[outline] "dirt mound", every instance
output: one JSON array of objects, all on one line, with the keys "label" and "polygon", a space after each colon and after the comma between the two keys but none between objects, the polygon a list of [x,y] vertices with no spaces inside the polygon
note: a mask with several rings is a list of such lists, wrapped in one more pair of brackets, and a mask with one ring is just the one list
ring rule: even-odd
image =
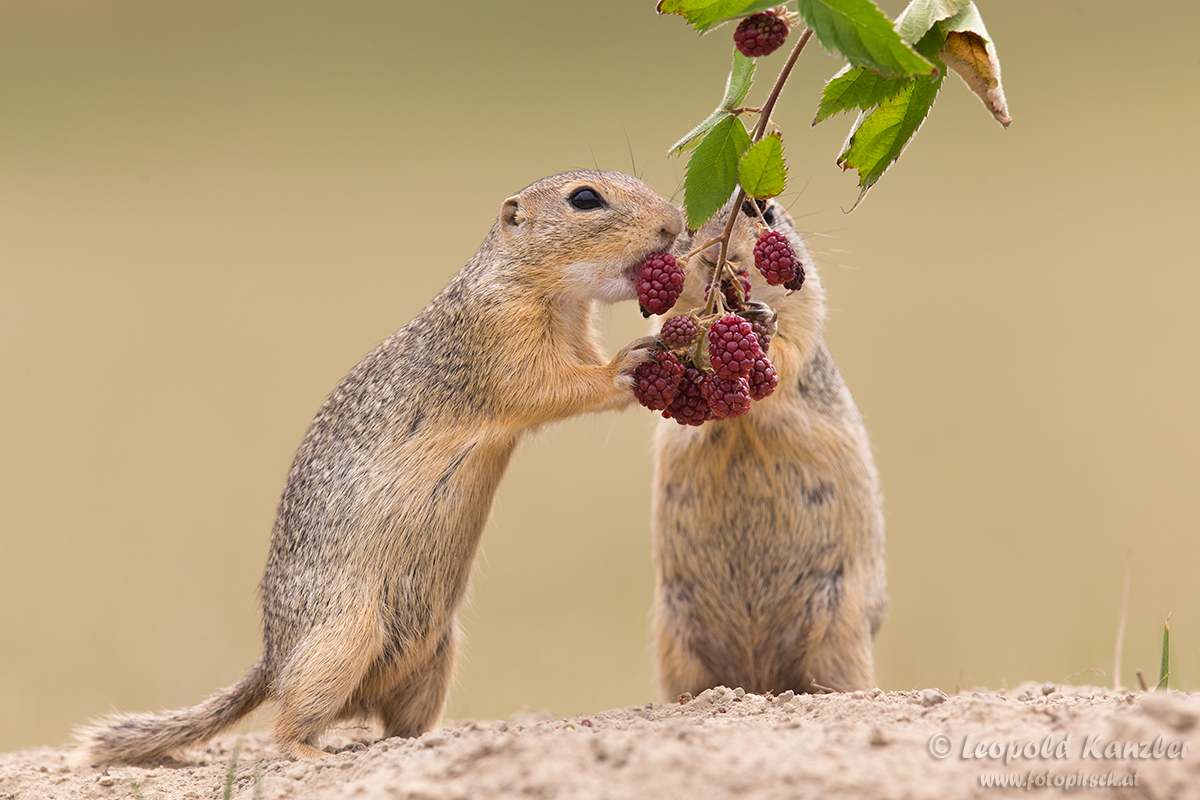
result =
[{"label": "dirt mound", "polygon": [[684,703],[617,709],[574,720],[522,714],[507,721],[455,721],[417,738],[362,743],[366,729],[341,729],[329,737],[330,756],[314,762],[288,762],[264,734],[222,736],[184,761],[153,766],[99,769],[71,766],[69,750],[44,748],[0,755],[0,800],[44,798],[221,798],[235,747],[240,747],[232,785],[237,798],[343,798],[470,799],[528,796],[582,800],[606,798],[964,798],[999,796],[1030,783],[1079,797],[1147,797],[1200,798],[1200,694],[1173,692],[1137,694],[1100,688],[1026,684],[1003,692],[965,692],[949,698],[937,690],[764,697],[718,687]]}]

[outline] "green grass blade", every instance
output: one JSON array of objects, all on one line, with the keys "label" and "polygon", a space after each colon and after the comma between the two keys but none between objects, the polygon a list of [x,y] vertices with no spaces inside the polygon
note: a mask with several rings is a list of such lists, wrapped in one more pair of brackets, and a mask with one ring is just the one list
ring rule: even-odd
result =
[{"label": "green grass blade", "polygon": [[1169,631],[1169,626],[1170,614],[1168,614],[1164,627],[1160,671],[1160,680],[1155,689],[1167,689],[1169,680],[1169,654],[1170,650]]}]

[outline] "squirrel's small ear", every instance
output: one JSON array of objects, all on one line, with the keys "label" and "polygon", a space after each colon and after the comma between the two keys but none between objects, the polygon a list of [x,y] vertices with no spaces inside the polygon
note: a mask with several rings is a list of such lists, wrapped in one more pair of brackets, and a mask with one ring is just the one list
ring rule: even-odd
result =
[{"label": "squirrel's small ear", "polygon": [[525,214],[520,205],[519,196],[512,196],[504,201],[500,214],[500,221],[507,227],[518,227],[524,222],[526,218]]}]

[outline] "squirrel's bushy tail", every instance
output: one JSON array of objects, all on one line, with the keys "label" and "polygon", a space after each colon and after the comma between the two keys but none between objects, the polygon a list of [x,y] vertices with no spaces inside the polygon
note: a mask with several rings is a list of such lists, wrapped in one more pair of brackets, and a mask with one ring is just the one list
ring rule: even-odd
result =
[{"label": "squirrel's bushy tail", "polygon": [[136,763],[160,759],[183,747],[205,741],[252,711],[268,697],[269,679],[264,662],[260,660],[239,682],[212,695],[197,705],[186,709],[159,713],[113,714],[75,731],[79,742],[75,760],[84,764]]}]

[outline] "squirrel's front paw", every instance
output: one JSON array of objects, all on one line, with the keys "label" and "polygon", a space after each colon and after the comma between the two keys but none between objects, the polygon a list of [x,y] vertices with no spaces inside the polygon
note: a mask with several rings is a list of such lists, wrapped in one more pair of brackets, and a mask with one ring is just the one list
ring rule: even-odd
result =
[{"label": "squirrel's front paw", "polygon": [[666,349],[662,342],[655,336],[643,336],[621,349],[614,358],[612,362],[617,371],[616,384],[622,388],[631,389],[634,383],[633,374],[637,367],[651,358],[655,353]]}]

